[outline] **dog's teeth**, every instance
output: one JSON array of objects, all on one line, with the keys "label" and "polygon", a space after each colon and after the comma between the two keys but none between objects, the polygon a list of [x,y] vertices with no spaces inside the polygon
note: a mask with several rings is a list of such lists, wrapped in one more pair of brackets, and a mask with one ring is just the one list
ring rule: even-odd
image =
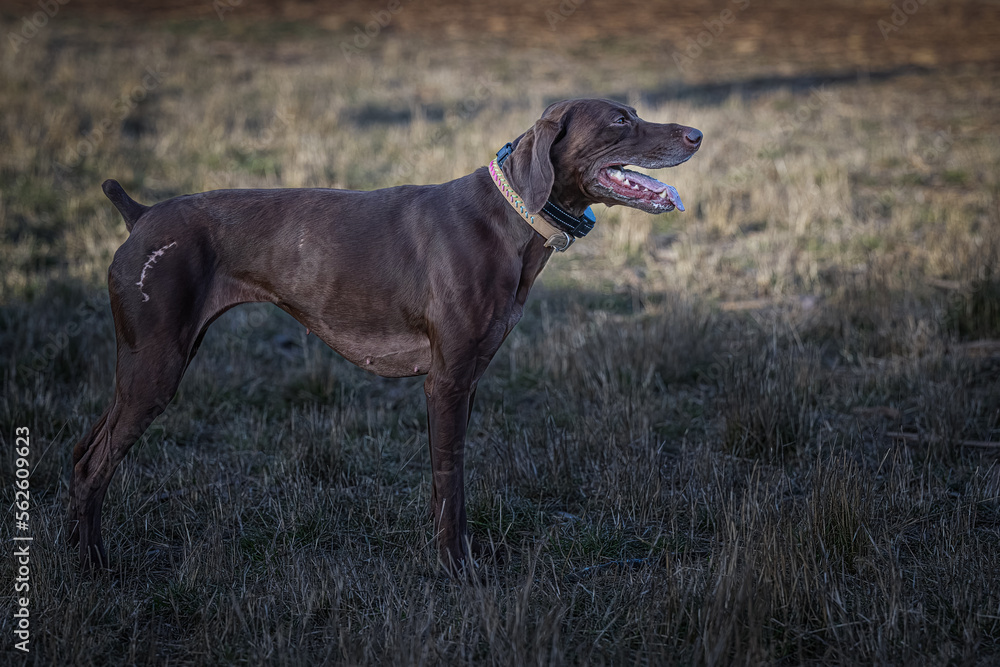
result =
[{"label": "dog's teeth", "polygon": [[666,198],[667,193],[665,189],[664,191],[661,191],[658,196],[660,198],[665,200]]},{"label": "dog's teeth", "polygon": [[626,176],[623,181],[624,184],[628,186],[632,186],[632,184]]}]

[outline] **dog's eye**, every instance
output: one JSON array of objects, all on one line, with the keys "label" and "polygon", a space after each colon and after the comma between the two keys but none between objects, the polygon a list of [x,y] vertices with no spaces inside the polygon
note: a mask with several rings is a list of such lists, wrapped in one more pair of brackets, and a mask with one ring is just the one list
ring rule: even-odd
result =
[{"label": "dog's eye", "polygon": [[614,122],[614,124],[618,124],[620,125],[627,124],[628,120],[625,116],[619,116]]}]

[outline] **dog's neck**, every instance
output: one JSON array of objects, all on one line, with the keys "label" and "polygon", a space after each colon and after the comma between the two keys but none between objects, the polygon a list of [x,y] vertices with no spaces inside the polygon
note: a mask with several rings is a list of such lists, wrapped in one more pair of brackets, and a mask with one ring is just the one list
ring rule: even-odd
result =
[{"label": "dog's neck", "polygon": [[546,239],[545,246],[560,251],[566,250],[576,238],[581,238],[591,231],[596,221],[589,207],[582,211],[580,215],[574,215],[550,199],[545,204],[540,212],[532,214],[507,178],[503,170],[503,165],[513,151],[513,143],[508,143],[497,152],[496,158],[489,164],[489,172],[494,183],[500,192],[521,218]]},{"label": "dog's neck", "polygon": [[566,231],[558,229],[548,222],[541,213],[535,214],[529,213],[522,199],[517,193],[507,179],[502,170],[499,160],[495,158],[490,162],[488,169],[493,182],[503,197],[513,208],[520,218],[529,224],[533,230],[546,239],[544,246],[550,247],[558,251],[565,251],[575,240],[573,236]]}]

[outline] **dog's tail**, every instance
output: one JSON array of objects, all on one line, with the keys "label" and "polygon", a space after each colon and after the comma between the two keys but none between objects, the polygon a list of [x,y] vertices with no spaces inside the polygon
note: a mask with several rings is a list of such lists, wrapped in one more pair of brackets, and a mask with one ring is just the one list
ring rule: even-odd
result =
[{"label": "dog's tail", "polygon": [[117,181],[112,179],[107,179],[102,185],[102,189],[105,194],[117,208],[123,217],[128,231],[131,232],[135,223],[151,207],[140,204],[131,198]]}]

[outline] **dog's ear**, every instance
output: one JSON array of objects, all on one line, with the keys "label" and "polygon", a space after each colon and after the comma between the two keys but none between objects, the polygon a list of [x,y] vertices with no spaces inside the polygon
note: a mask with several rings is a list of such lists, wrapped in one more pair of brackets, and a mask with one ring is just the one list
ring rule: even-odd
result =
[{"label": "dog's ear", "polygon": [[563,133],[565,125],[565,117],[561,110],[550,107],[542,117],[522,137],[511,156],[510,171],[512,183],[523,200],[530,214],[536,214],[543,208],[551,193],[554,181],[554,170],[550,152],[552,146]]}]

